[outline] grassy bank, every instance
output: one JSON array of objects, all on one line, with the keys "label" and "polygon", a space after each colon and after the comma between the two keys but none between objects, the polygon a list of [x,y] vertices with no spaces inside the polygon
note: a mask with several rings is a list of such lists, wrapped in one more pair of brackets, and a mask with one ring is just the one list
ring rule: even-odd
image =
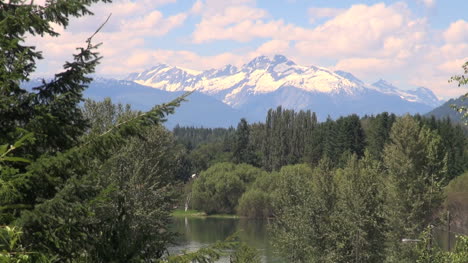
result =
[{"label": "grassy bank", "polygon": [[223,218],[240,218],[240,217],[236,215],[222,214],[218,214],[208,215],[204,212],[195,210],[189,210],[185,211],[181,209],[177,209],[172,212],[171,215],[175,217],[196,217]]}]

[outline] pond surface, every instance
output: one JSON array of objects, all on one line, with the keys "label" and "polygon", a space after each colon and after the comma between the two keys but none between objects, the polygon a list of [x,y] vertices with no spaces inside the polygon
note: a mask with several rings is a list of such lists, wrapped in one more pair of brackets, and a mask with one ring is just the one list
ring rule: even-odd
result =
[{"label": "pond surface", "polygon": [[[222,241],[233,234],[237,232],[239,236],[240,240],[257,249],[261,257],[263,262],[272,263],[281,262],[276,255],[274,255],[273,250],[269,241],[268,229],[268,221],[264,220],[239,219],[231,218],[221,218],[175,217],[173,220],[173,231],[179,234],[177,241],[178,246],[174,246],[169,249],[171,254],[180,252],[183,250],[194,251],[202,247],[208,246],[217,241]],[[230,262],[226,259],[223,259],[219,262]]]},{"label": "pond surface", "polygon": [[[222,241],[233,234],[238,232],[240,240],[257,249],[263,262],[268,263],[272,263],[283,262],[273,252],[268,231],[268,220],[262,220],[243,219],[229,218],[213,218],[191,217],[186,218],[182,217],[175,217],[173,220],[172,230],[178,234],[177,241],[177,245],[169,248],[170,254],[178,254],[184,250],[191,251],[195,251],[199,249],[210,245],[218,241]],[[443,226],[437,227],[434,232],[436,241],[442,249],[447,250],[448,244],[448,238],[450,238],[451,248],[453,249],[455,242],[455,233],[465,233],[467,228],[460,228],[454,225],[451,229],[452,232],[449,236]],[[219,260],[222,263],[230,261],[226,258]]]}]

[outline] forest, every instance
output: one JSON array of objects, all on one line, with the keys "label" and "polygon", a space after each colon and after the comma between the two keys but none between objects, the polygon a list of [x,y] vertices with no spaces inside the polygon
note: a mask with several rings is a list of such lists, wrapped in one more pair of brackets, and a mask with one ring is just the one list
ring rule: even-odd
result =
[{"label": "forest", "polygon": [[[268,112],[264,123],[248,124],[243,118],[235,129],[213,129],[177,127],[173,131],[176,139],[186,147],[191,173],[198,174],[186,184],[185,195],[190,197],[190,206],[208,214],[232,214],[252,218],[272,218],[273,243],[288,262],[386,262],[415,262],[420,256],[417,251],[400,241],[405,238],[418,238],[430,229],[446,226],[446,214],[450,209],[452,222],[460,222],[461,227],[466,228],[467,164],[466,130],[464,126],[451,123],[449,119],[439,120],[417,116],[397,116],[386,113],[360,118],[354,115],[318,123],[314,114],[310,112],[284,110],[280,107]],[[437,262],[431,258],[424,262]]]},{"label": "forest", "polygon": [[[446,225],[449,217],[453,224],[466,229],[468,190],[468,154],[466,125],[419,116],[398,116],[388,113],[361,117],[354,115],[319,122],[312,111],[297,111],[279,108],[269,110],[263,123],[250,123],[241,118],[237,127],[212,129],[192,127],[177,127],[170,131],[163,124],[182,102],[191,98],[189,93],[144,113],[107,99],[102,101],[84,100],[83,95],[101,58],[91,35],[54,78],[31,90],[23,89],[21,83],[28,81],[42,55],[35,47],[23,44],[26,34],[58,36],[51,24],[67,27],[70,18],[91,14],[89,6],[102,0],[77,0],[55,1],[46,6],[27,4],[20,0],[0,1],[0,60],[3,65],[0,69],[0,262],[215,262],[225,255],[234,263],[260,262],[257,251],[233,237],[197,251],[169,255],[168,247],[174,244],[175,235],[170,228],[172,211],[186,204],[207,214],[235,214],[249,218],[267,218],[271,220],[272,244],[286,262],[468,262],[468,232],[460,233],[456,243],[448,252],[433,244],[433,230]],[[463,66],[465,74],[452,79],[461,85],[467,85],[468,62]],[[418,239],[417,244],[406,244],[404,239]]]}]

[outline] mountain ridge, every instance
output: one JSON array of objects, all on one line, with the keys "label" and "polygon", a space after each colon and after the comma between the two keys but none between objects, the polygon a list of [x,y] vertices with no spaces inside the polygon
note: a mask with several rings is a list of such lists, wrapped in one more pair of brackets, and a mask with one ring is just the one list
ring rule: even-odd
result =
[{"label": "mountain ridge", "polygon": [[[259,56],[239,67],[228,65],[220,68],[201,71],[195,71],[165,64],[159,64],[140,73],[132,73],[125,79],[139,84],[167,91],[190,91],[195,90],[213,97],[234,108],[246,112],[262,112],[266,114],[267,106],[273,108],[278,106],[291,107],[296,110],[309,109],[316,111],[320,119],[324,119],[327,115],[338,117],[338,112],[348,114],[372,114],[384,111],[391,111],[399,114],[408,113],[425,113],[438,106],[442,103],[431,90],[421,87],[414,90],[403,90],[383,80],[368,84],[358,78],[351,73],[312,65],[308,66],[299,65],[282,55],[276,55],[272,57]],[[340,105],[340,102],[353,101],[356,105],[350,104]],[[378,105],[369,100],[379,101]],[[301,104],[293,101],[301,101]]]},{"label": "mountain ridge", "polygon": [[274,57],[260,56],[253,59],[239,68],[231,65],[227,65],[221,68],[198,71],[165,64],[159,64],[140,73],[131,73],[125,80],[133,81],[139,84],[169,91],[188,91],[197,90],[203,93],[211,95],[234,107],[242,104],[237,97],[247,94],[258,94],[274,92],[282,87],[291,86],[310,92],[335,93],[343,93],[352,96],[360,93],[367,89],[376,89],[381,92],[391,95],[399,96],[403,99],[412,102],[416,102],[434,107],[443,104],[430,89],[420,87],[414,90],[401,90],[389,83],[382,80],[370,85],[366,84],[351,73],[339,70],[333,71],[324,67],[299,65],[282,55],[275,55]]},{"label": "mountain ridge", "polygon": [[171,100],[187,91],[197,91],[188,98],[189,102],[183,104],[176,114],[169,119],[168,127],[178,124],[185,126],[226,127],[236,125],[241,117],[251,122],[263,121],[269,109],[281,106],[286,109],[314,111],[321,122],[328,117],[337,118],[348,114],[367,115],[390,112],[400,115],[407,113],[414,114],[426,114],[441,103],[429,89],[421,88],[409,91],[399,89],[388,81],[380,80],[372,84],[365,83],[351,73],[338,70],[334,71],[323,67],[298,65],[284,56],[278,55],[272,58],[260,56],[239,67],[229,65],[216,69],[196,71],[166,64],[158,64],[145,71],[133,73],[123,80],[96,78],[85,92],[85,97],[99,100],[105,97],[111,97],[113,101],[132,104],[136,109],[146,110],[157,104],[163,103]]}]

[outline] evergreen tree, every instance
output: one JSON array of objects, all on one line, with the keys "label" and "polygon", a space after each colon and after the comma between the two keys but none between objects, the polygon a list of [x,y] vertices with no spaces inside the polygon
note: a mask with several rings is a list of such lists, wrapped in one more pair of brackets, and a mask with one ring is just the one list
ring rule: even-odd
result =
[{"label": "evergreen tree", "polygon": [[385,112],[374,116],[376,117],[369,118],[369,126],[366,132],[366,136],[367,148],[372,157],[378,160],[381,160],[382,153],[385,145],[389,140],[390,131],[393,124],[396,118],[395,114],[389,114]]},{"label": "evergreen tree", "polygon": [[76,144],[78,139],[86,129],[86,125],[78,104],[82,99],[82,92],[91,79],[85,75],[93,72],[100,58],[95,50],[98,46],[91,43],[92,38],[88,39],[86,48],[80,48],[73,61],[65,63],[63,72],[55,75],[54,79],[34,88],[32,93],[20,87],[21,82],[28,81],[30,74],[34,71],[37,60],[43,59],[41,53],[33,47],[23,45],[26,34],[58,36],[51,23],[66,27],[70,17],[78,17],[91,14],[88,8],[92,3],[103,2],[111,2],[107,0],[93,0],[81,1],[77,0],[63,1],[52,1],[42,6],[22,0],[0,1],[0,22],[1,48],[0,61],[3,66],[0,71],[0,144],[14,141],[18,134],[18,127],[35,133],[35,144],[24,148],[24,151],[28,151],[34,159],[46,152],[58,152],[69,148]]},{"label": "evergreen tree", "polygon": [[[52,27],[52,23],[62,26],[68,26],[69,17],[76,17],[91,14],[88,8],[92,3],[103,2],[110,2],[97,0],[81,1],[76,0],[48,2],[44,7],[20,0],[0,1],[0,30],[2,37],[0,41],[0,60],[4,66],[0,70],[0,144],[8,143],[14,141],[22,135],[31,131],[34,135],[34,140],[30,140],[28,144],[21,148],[19,153],[35,163],[39,162],[46,163],[47,157],[69,149],[77,144],[88,126],[79,106],[82,99],[82,93],[86,86],[91,80],[86,74],[92,73],[99,62],[100,57],[96,51],[97,45],[92,44],[92,36],[88,39],[85,48],[79,48],[72,62],[66,62],[62,73],[56,74],[53,80],[27,91],[20,86],[21,82],[27,81],[30,74],[34,71],[37,60],[42,59],[41,53],[33,47],[23,45],[25,34],[58,36]],[[25,176],[26,168],[25,164],[10,164],[11,169],[16,169],[14,174],[2,175],[11,187],[17,194],[6,200],[1,200],[1,218],[9,218],[18,216],[22,209],[31,209],[35,204],[53,196],[55,192],[55,185],[66,178],[59,176],[55,178],[51,175],[44,177],[28,173]],[[0,224],[10,223],[3,220]]]},{"label": "evergreen tree", "polygon": [[239,123],[237,128],[236,135],[236,139],[234,147],[233,156],[235,163],[243,163],[252,164],[256,163],[255,158],[252,147],[250,143],[250,129],[247,122],[243,117]]},{"label": "evergreen tree", "polygon": [[365,139],[364,132],[362,128],[360,120],[356,114],[341,118],[336,121],[338,131],[337,137],[338,137],[337,141],[338,152],[342,153],[347,151],[360,157],[364,154],[365,143]]}]

